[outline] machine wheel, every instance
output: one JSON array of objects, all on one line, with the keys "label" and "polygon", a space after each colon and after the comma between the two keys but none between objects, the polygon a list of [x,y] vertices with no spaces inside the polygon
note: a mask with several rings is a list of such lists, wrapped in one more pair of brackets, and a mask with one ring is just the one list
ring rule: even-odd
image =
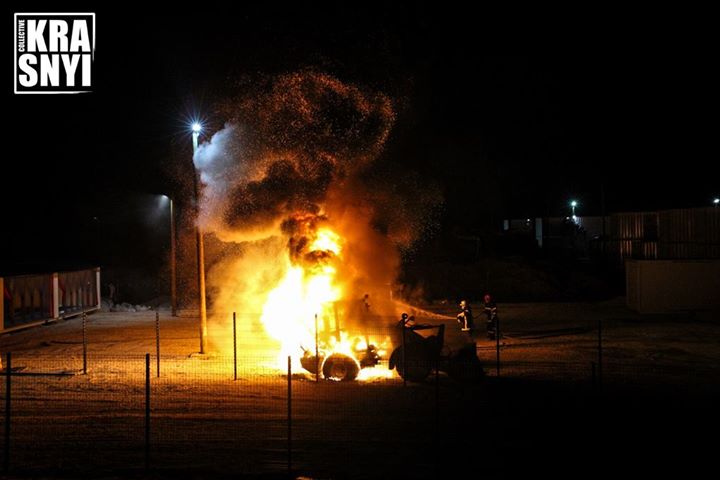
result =
[{"label": "machine wheel", "polygon": [[[407,344],[405,355],[403,355],[403,346],[396,348],[392,355],[392,361],[391,366],[394,365],[399,375],[407,381],[420,382],[424,381],[428,376],[432,369],[432,363],[430,355],[428,355],[428,350],[423,344]],[[404,365],[403,358],[405,356],[405,362],[408,365]]]},{"label": "machine wheel", "polygon": [[336,381],[351,381],[356,379],[359,373],[360,368],[356,360],[346,354],[334,353],[328,357],[323,364],[322,370],[324,378]]}]

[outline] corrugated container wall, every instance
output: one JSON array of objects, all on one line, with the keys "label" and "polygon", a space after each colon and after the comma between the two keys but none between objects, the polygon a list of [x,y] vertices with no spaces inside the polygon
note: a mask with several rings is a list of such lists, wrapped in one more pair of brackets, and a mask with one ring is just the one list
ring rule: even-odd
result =
[{"label": "corrugated container wall", "polygon": [[677,209],[657,212],[625,213],[611,214],[607,220],[608,227],[607,252],[614,260],[621,262],[628,258],[635,259],[713,259],[720,258],[720,208],[715,207],[691,209]]}]

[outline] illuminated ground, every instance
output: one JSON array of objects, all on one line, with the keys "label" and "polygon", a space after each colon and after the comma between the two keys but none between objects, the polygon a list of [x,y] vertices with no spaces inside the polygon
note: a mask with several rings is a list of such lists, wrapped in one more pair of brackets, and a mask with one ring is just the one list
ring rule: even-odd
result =
[{"label": "illuminated ground", "polygon": [[[501,378],[494,378],[494,343],[478,337],[478,355],[487,361],[488,379],[479,386],[464,387],[441,374],[437,392],[431,377],[426,384],[403,386],[398,377],[366,383],[314,383],[310,375],[296,375],[293,382],[293,465],[296,473],[324,478],[433,478],[453,476],[468,467],[491,477],[512,477],[539,472],[561,476],[610,476],[619,471],[638,474],[700,471],[708,461],[711,442],[700,441],[698,429],[713,431],[717,426],[718,368],[720,357],[720,323],[714,317],[663,316],[641,317],[626,310],[619,302],[588,304],[532,304],[498,305],[505,332]],[[12,464],[21,476],[32,470],[49,476],[61,469],[104,476],[138,476],[143,464],[144,352],[155,352],[154,312],[146,313],[100,313],[89,316],[89,375],[76,375],[82,367],[81,321],[76,319],[0,337],[0,352],[12,351],[21,373],[49,373],[55,376],[22,376],[13,378]],[[265,353],[266,343],[253,350],[251,330],[240,328],[239,380],[234,382],[231,355],[197,356],[196,320],[190,316],[172,319],[164,311],[161,322],[162,354],[161,379],[152,378],[152,463],[158,471],[151,478],[176,475],[173,469],[190,469],[197,478],[218,478],[236,473],[281,474],[287,462],[287,377],[263,366],[274,363]],[[604,397],[599,397],[591,387],[591,362],[597,359],[596,320],[604,320]],[[446,320],[449,346],[463,345],[465,339],[452,318]],[[427,307],[440,314],[455,314],[452,306]],[[435,318],[418,321],[439,323]],[[435,409],[438,391],[440,410]]]}]

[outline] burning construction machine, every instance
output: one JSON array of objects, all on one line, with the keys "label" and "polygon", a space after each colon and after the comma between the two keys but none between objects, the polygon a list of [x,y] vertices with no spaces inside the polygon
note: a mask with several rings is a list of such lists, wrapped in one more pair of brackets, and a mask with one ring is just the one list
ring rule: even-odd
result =
[{"label": "burning construction machine", "polygon": [[476,354],[476,343],[468,343],[453,351],[445,343],[445,325],[417,324],[413,326],[401,320],[399,345],[392,353],[389,360],[389,369],[394,368],[403,379],[415,382],[421,382],[425,380],[434,368],[445,372],[452,378],[458,381],[467,382],[476,381],[482,378],[484,374],[483,368]]},{"label": "burning construction machine", "polygon": [[[381,357],[376,346],[370,343],[369,335],[357,335],[354,342],[347,341],[344,349],[340,351],[329,348],[333,343],[342,344],[343,337],[349,332],[341,330],[340,317],[338,306],[343,307],[341,302],[333,302],[333,313],[334,325],[325,324],[322,330],[322,334],[318,333],[318,326],[316,322],[315,351],[301,347],[304,353],[301,359],[301,366],[311,373],[317,374],[319,369],[325,379],[337,381],[351,381],[356,379],[361,369],[376,366],[380,362]],[[328,355],[328,350],[333,351]]]},{"label": "burning construction machine", "polygon": [[[434,368],[447,373],[453,379],[466,382],[479,380],[485,374],[476,353],[475,343],[466,343],[453,352],[445,342],[445,325],[432,325],[426,324],[410,325],[404,320],[408,318],[405,313],[393,339],[394,349],[389,358],[389,370],[395,369],[402,378],[409,381],[420,382],[426,379]],[[379,351],[365,335],[364,342],[357,342],[345,352],[334,352],[328,355],[318,347],[313,351],[303,348],[304,354],[301,360],[301,366],[314,375],[321,371],[324,378],[336,381],[351,381],[356,379],[361,369],[378,365],[382,359]],[[341,336],[338,318],[336,314],[334,335],[339,340]],[[327,345],[327,338],[320,344]]]}]

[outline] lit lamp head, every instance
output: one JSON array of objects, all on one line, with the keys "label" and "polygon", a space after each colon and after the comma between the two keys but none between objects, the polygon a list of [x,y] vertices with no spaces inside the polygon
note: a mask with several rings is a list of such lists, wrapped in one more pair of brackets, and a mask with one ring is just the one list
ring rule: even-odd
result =
[{"label": "lit lamp head", "polygon": [[578,202],[574,200],[573,199],[570,203],[571,207],[575,208],[578,204]]},{"label": "lit lamp head", "polygon": [[713,199],[713,204],[717,206],[720,205],[720,198],[717,197]]},{"label": "lit lamp head", "polygon": [[193,122],[191,126],[192,134],[193,152],[197,151],[198,145],[198,141],[199,135],[202,130],[202,124],[196,121],[197,122]]}]

